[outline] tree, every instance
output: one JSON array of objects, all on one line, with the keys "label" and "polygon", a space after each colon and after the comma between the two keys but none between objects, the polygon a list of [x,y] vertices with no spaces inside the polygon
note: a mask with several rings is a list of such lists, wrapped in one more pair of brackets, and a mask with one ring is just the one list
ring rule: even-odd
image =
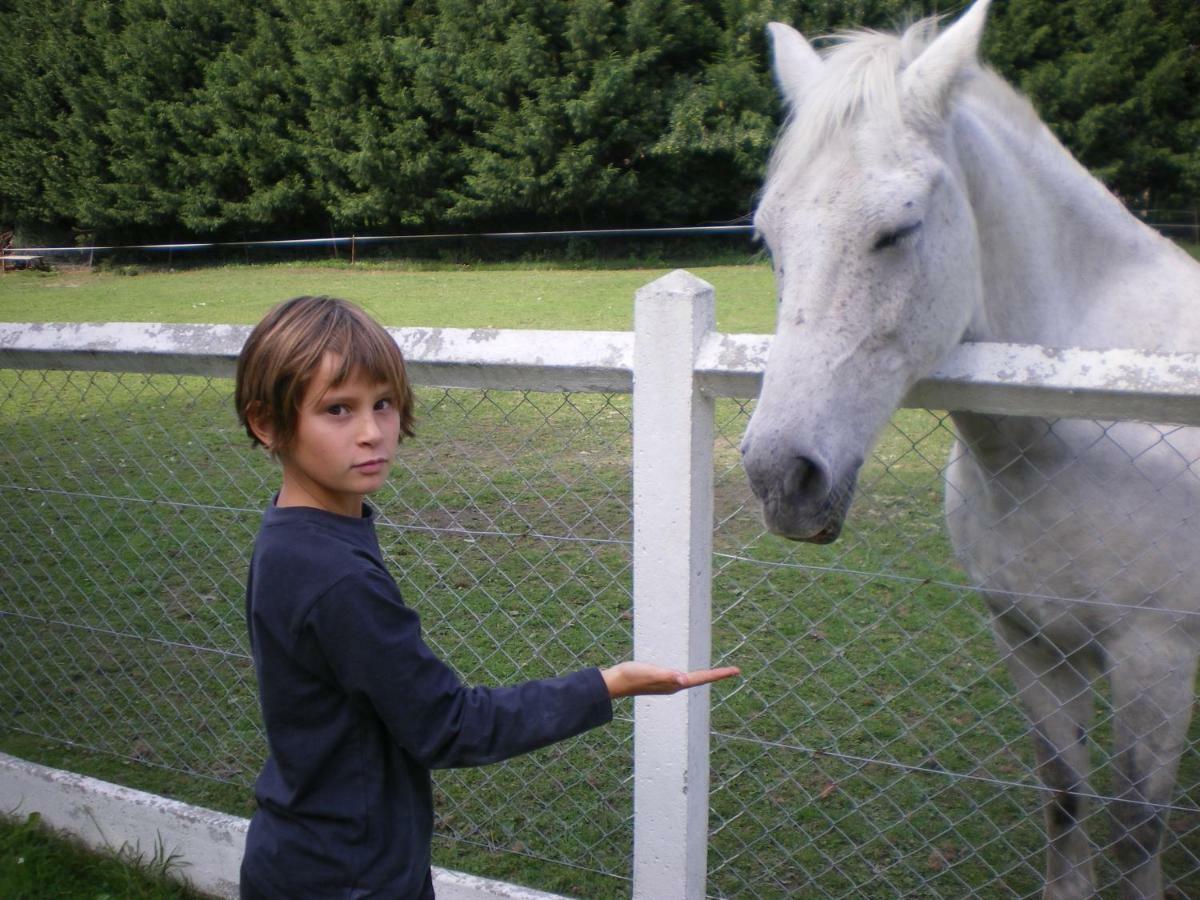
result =
[{"label": "tree", "polygon": [[1025,91],[1049,125],[1076,157],[1127,202],[1148,206],[1193,205],[1200,194],[1200,7],[1192,0],[1080,0],[1070,3],[1047,3],[1040,0],[1014,0],[999,7],[987,54],[999,70]]},{"label": "tree", "polygon": [[[266,0],[256,5],[220,0],[1,0],[0,62],[21,89],[0,95],[0,216],[32,224],[96,229],[104,240],[310,234],[314,231],[466,230],[624,225],[679,225],[739,219],[749,212],[783,111],[770,77],[765,25],[771,19],[792,22],[813,40],[850,26],[893,27],[906,15],[934,13],[938,4],[880,0]],[[1027,93],[1070,149],[1123,197],[1143,205],[1192,204],[1200,191],[1200,7],[1192,0],[1009,0],[994,9],[985,56]]]},{"label": "tree", "polygon": [[[95,158],[94,141],[76,129],[76,104],[82,97],[71,89],[80,72],[99,67],[99,50],[86,34],[83,2],[72,0],[59,4],[53,0],[26,0],[0,7],[5,25],[5,39],[0,42],[0,70],[6,72],[13,89],[0,92],[0,200],[0,214],[8,221],[26,224],[60,226],[72,220],[75,191],[81,172],[76,172],[77,161]],[[54,31],[46,27],[50,20],[57,22]]]},{"label": "tree", "polygon": [[160,238],[178,227],[181,201],[175,162],[194,153],[195,138],[184,112],[202,85],[207,64],[233,36],[230,19],[237,7],[220,0],[127,0],[110,4],[84,4],[83,29],[99,56],[62,87],[72,107],[66,137],[71,150],[68,176],[78,181],[71,212],[80,225],[119,234]]},{"label": "tree", "polygon": [[189,136],[185,147],[176,148],[171,157],[172,185],[178,193],[178,221],[192,233],[249,236],[274,235],[285,221],[296,228],[313,227],[322,220],[305,155],[307,139],[302,130],[310,97],[297,80],[294,63],[286,38],[286,21],[272,9],[246,7],[247,15],[237,21],[229,38],[206,66],[202,83],[193,93],[189,102],[172,109],[172,124],[177,133]]}]

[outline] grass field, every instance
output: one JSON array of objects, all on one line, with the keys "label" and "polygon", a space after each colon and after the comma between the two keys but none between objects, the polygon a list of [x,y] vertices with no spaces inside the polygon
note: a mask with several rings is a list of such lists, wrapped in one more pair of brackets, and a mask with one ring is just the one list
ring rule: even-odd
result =
[{"label": "grass field", "polygon": [[36,814],[19,820],[0,818],[0,896],[12,900],[199,900],[199,895],[187,889],[168,875],[178,862],[160,849],[119,848],[108,854],[98,854],[43,828]]},{"label": "grass field", "polygon": [[[625,330],[632,327],[632,296],[637,289],[669,271],[670,267],[627,265],[595,269],[523,264],[350,263],[341,260],[315,263],[198,267],[176,271],[163,267],[131,267],[137,275],[120,275],[121,270],[95,271],[77,267],[44,272],[9,272],[0,277],[0,322],[146,321],[176,323],[253,323],[272,304],[288,297],[315,293],[346,297],[365,306],[389,326]],[[774,283],[769,263],[760,255],[747,255],[741,263],[689,266],[689,270],[714,286],[717,300],[717,329],[726,332],[770,333],[774,328]],[[1200,260],[1200,244],[1182,244],[1190,254]]]},{"label": "grass field", "polygon": [[[736,453],[748,406],[731,400],[718,403],[713,657],[743,665],[745,678],[714,689],[710,889],[715,896],[1032,896],[1039,891],[1042,839],[1026,732],[978,605],[953,562],[941,528],[939,473],[952,437],[941,415],[901,411],[866,468],[845,537],[832,547],[795,546],[763,535]],[[240,612],[246,554],[274,476],[266,460],[248,451],[229,410],[229,383],[205,379],[0,371],[0,546],[0,591],[7,615],[0,618],[0,750],[242,815],[251,811],[249,786],[264,755]],[[409,601],[421,611],[429,639],[470,681],[499,682],[619,659],[630,649],[629,397],[421,389],[419,436],[404,449],[402,469],[379,497],[382,544]],[[666,270],[580,272],[421,272],[265,267],[131,276],[53,274],[0,277],[0,319],[249,321],[276,299],[302,292],[335,293],[365,302],[390,324],[626,329],[633,290]],[[612,727],[502,766],[438,775],[438,864],[584,897],[627,897],[631,830],[631,710],[625,707]],[[716,286],[722,329],[768,332],[773,304],[770,271],[759,264],[692,270]],[[1170,871],[1183,895],[1200,894],[1198,816],[1183,811],[1172,819]],[[1190,750],[1181,773],[1180,806],[1196,807],[1200,759]],[[470,319],[458,304],[492,309],[493,320]],[[1106,817],[1097,812],[1094,833],[1104,836]]]},{"label": "grass field", "polygon": [[[49,272],[9,272],[0,278],[0,321],[146,321],[180,323],[253,323],[276,301],[303,294],[329,294],[357,301],[390,326],[630,330],[634,291],[670,270],[666,268],[631,268],[596,270],[465,266],[424,268],[329,263],[324,265],[235,266],[174,272],[149,270],[133,277],[81,269]],[[774,289],[770,265],[760,260],[741,265],[704,266],[689,270],[716,288],[718,329],[731,332],[768,332],[773,329]]]}]

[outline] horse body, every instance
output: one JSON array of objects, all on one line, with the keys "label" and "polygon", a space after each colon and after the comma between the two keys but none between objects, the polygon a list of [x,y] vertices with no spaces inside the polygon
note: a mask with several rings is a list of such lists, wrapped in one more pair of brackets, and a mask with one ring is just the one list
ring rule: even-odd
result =
[{"label": "horse body", "polygon": [[1093,897],[1092,851],[1084,829],[1092,794],[1087,733],[1093,719],[1092,684],[1100,676],[1110,680],[1115,745],[1111,757],[1117,826],[1113,844],[1129,897],[1161,897],[1161,875],[1157,856],[1190,719],[1200,633],[1196,612],[1197,544],[1194,525],[1200,506],[1188,461],[1200,458],[1200,443],[1193,429],[1169,431],[1140,425],[985,417],[959,413],[953,416],[960,438],[946,476],[947,525],[953,546],[988,603],[997,642],[1030,720],[1041,779],[1052,792],[1046,801],[1049,848],[1046,894],[1050,897]]},{"label": "horse body", "polygon": [[[774,157],[755,221],[772,253],[779,295],[778,320],[760,398],[743,443],[744,464],[770,529],[793,539],[826,542],[837,538],[864,455],[909,388],[962,339],[1101,349],[1118,346],[1160,351],[1200,351],[1200,267],[1180,249],[1137,221],[1061,147],[1020,96],[975,60],[988,2],[982,1],[936,38],[926,22],[899,36],[854,34],[822,58],[791,28],[772,25],[777,76],[793,110]],[[1091,846],[1084,830],[1091,795],[1087,733],[1093,719],[1093,683],[1105,676],[1112,690],[1116,835],[1112,845],[1127,896],[1161,896],[1162,879],[1158,853],[1190,717],[1200,640],[1200,532],[1200,429],[951,413],[959,439],[946,472],[946,516],[952,544],[992,612],[995,636],[1028,715],[1047,798],[1047,897],[1091,897],[1096,889]]]}]

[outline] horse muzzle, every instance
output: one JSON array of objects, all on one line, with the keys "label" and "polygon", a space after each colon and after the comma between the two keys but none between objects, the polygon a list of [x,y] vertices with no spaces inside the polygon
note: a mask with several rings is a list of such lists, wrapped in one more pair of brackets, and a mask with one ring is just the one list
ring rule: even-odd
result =
[{"label": "horse muzzle", "polygon": [[862,459],[857,460],[840,472],[835,471],[819,454],[812,452],[759,450],[748,441],[743,444],[743,462],[752,490],[762,503],[764,522],[771,533],[793,540],[821,544],[832,543],[840,535],[846,514],[852,500]]}]

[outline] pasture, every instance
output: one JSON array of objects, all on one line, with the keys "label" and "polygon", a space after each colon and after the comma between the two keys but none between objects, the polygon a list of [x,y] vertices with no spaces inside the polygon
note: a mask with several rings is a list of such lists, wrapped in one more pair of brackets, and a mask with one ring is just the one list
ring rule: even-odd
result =
[{"label": "pasture", "polygon": [[[665,267],[570,269],[546,266],[331,263],[324,264],[235,266],[184,270],[146,269],[134,276],[69,268],[51,272],[9,272],[0,277],[0,321],[133,321],[252,324],[275,302],[302,294],[327,294],[353,300],[391,326],[589,330],[629,330],[632,325],[632,299],[634,291],[670,270]],[[773,328],[774,290],[770,266],[762,258],[748,258],[743,265],[702,266],[689,269],[715,286],[718,299],[718,328],[731,332],[768,332]]]},{"label": "pasture", "polygon": [[[840,543],[827,548],[790,544],[764,534],[735,450],[752,403],[718,403],[714,585],[714,660],[743,666],[741,683],[714,691],[709,893],[719,896],[1033,895],[1039,891],[1043,839],[1026,729],[980,607],[950,555],[942,525],[940,475],[951,440],[940,413],[906,409],[895,416],[863,472],[861,492]],[[0,707],[9,712],[0,750],[245,816],[262,749],[241,615],[244,560],[274,475],[267,460],[249,451],[229,408],[229,382],[208,379],[5,371],[0,374],[2,584],[5,601]],[[429,640],[471,681],[499,682],[619,659],[629,653],[629,397],[420,389],[419,436],[402,451],[403,462],[379,499],[382,544],[407,597],[422,613]],[[334,293],[362,302],[389,324],[627,329],[634,291],[662,270],[591,272],[510,269],[434,271],[270,266],[135,276],[25,273],[0,277],[0,320],[251,322],[270,302],[299,293]],[[621,707],[613,727],[500,767],[440,774],[436,864],[590,898],[628,895],[631,707]],[[774,313],[771,271],[757,264],[692,269],[717,287],[719,329],[770,332]],[[1190,749],[1184,759],[1166,866],[1181,893],[1198,893],[1200,754]]]}]

